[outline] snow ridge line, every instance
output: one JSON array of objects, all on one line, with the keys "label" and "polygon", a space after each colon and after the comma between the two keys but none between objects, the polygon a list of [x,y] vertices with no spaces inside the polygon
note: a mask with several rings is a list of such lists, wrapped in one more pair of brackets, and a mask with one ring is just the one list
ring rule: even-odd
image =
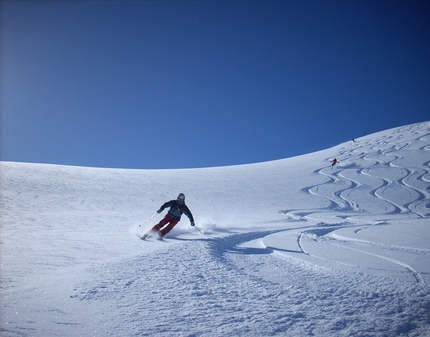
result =
[{"label": "snow ridge line", "polygon": [[305,251],[305,250],[302,244],[302,240],[303,236],[305,233],[306,232],[301,232],[297,238],[297,242],[298,246],[302,253],[307,254],[305,255],[309,255],[309,253]]},{"label": "snow ridge line", "polygon": [[361,250],[347,246],[345,246],[333,243],[329,243],[335,246],[340,247],[351,250],[366,254],[372,256],[391,262],[404,268],[410,272],[414,277],[419,284],[425,289],[426,289],[426,284],[419,272],[418,272],[413,268],[409,265],[405,263],[398,260],[394,259],[378,254],[373,253],[366,251]]},{"label": "snow ridge line", "polygon": [[[329,236],[335,240],[348,242],[370,246],[374,246],[392,250],[394,249],[397,250],[402,251],[413,254],[418,254],[430,257],[430,250],[406,247],[394,245],[389,245],[381,243],[372,242],[367,240],[358,239],[346,237],[335,233],[330,233]],[[356,234],[361,230],[365,227],[355,230]]]}]

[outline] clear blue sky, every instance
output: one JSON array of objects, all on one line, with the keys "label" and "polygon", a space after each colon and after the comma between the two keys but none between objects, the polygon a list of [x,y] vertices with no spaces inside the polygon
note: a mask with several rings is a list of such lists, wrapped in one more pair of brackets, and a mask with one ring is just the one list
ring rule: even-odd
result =
[{"label": "clear blue sky", "polygon": [[354,138],[401,125],[430,120],[430,1],[269,1],[234,0],[225,1],[11,1],[1,1],[1,160],[102,167],[133,168],[182,168],[233,165],[281,159],[324,149]]}]

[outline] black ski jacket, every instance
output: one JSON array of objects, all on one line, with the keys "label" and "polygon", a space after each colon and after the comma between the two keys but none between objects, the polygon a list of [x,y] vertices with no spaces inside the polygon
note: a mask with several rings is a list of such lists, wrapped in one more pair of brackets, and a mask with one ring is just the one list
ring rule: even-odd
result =
[{"label": "black ski jacket", "polygon": [[189,218],[190,222],[194,222],[194,219],[192,214],[188,207],[187,207],[185,203],[181,204],[178,203],[177,200],[170,200],[162,205],[159,210],[160,212],[164,210],[165,208],[170,207],[168,213],[172,218],[180,220],[181,219],[181,215],[184,214]]}]

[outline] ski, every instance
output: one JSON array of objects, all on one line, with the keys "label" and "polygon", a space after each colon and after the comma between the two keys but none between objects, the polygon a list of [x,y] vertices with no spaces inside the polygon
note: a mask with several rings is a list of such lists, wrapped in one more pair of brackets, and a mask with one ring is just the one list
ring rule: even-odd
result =
[{"label": "ski", "polygon": [[157,240],[162,241],[165,239],[161,236],[160,236],[158,232],[149,231],[149,232],[145,234],[142,236],[140,236],[138,235],[141,240],[146,241],[146,239],[147,239],[151,237],[155,237]]}]

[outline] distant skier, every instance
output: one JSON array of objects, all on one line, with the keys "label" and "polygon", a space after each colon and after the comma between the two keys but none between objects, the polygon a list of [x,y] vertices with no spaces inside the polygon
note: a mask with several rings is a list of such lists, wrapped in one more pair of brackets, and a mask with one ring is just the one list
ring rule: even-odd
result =
[{"label": "distant skier", "polygon": [[181,219],[181,215],[184,214],[188,217],[191,223],[191,227],[195,225],[193,216],[191,212],[185,203],[185,195],[182,193],[180,193],[176,200],[171,200],[163,204],[157,212],[157,213],[161,213],[164,209],[168,207],[170,208],[168,212],[162,220],[151,229],[151,231],[144,235],[141,239],[144,239],[149,236],[151,232],[158,234],[158,239],[162,239],[165,235],[171,231]]},{"label": "distant skier", "polygon": [[335,158],[330,162],[332,163],[331,167],[333,168],[336,164],[337,162],[338,164],[338,160]]}]

